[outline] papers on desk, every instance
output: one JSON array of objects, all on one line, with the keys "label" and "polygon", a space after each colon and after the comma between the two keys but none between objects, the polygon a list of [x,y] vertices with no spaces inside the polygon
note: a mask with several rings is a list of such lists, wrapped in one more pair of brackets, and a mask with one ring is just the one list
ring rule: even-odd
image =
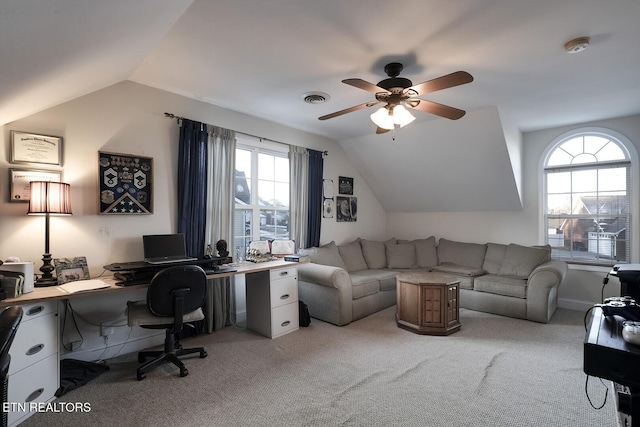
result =
[{"label": "papers on desk", "polygon": [[94,290],[106,288],[110,287],[108,284],[101,280],[97,279],[92,279],[88,280],[82,280],[70,282],[63,284],[58,287],[65,292],[70,293],[74,293]]}]

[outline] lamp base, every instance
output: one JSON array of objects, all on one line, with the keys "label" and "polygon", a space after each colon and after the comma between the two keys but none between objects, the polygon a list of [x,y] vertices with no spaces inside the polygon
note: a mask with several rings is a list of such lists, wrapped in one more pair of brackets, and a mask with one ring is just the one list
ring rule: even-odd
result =
[{"label": "lamp base", "polygon": [[34,282],[34,286],[37,287],[43,287],[56,286],[58,285],[57,278],[53,277],[47,278],[41,277]]},{"label": "lamp base", "polygon": [[[51,254],[47,252],[48,253],[43,254],[43,264],[40,268],[41,273],[42,271],[42,276],[35,281],[34,286],[37,287],[57,286],[57,277],[53,276],[52,273],[55,268],[51,264],[52,258]],[[45,249],[48,250],[48,248]]]}]

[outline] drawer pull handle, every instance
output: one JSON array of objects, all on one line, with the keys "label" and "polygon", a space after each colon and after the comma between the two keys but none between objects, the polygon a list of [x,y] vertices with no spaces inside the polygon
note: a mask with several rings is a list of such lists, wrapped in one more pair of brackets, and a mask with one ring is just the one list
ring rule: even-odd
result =
[{"label": "drawer pull handle", "polygon": [[288,271],[283,271],[285,272],[280,272],[279,274],[282,278],[282,276],[286,276],[288,275]]},{"label": "drawer pull handle", "polygon": [[27,349],[26,355],[29,356],[33,355],[39,352],[44,349],[44,344],[39,344],[32,347],[28,350]]},{"label": "drawer pull handle", "polygon": [[44,388],[40,388],[31,393],[25,400],[25,402],[30,402],[36,399],[44,392]]},{"label": "drawer pull handle", "polygon": [[289,294],[285,294],[280,297],[281,300],[285,300],[289,298],[290,296]]},{"label": "drawer pull handle", "polygon": [[281,325],[281,327],[285,327],[289,325],[291,322],[287,320],[288,321],[284,321]]},{"label": "drawer pull handle", "polygon": [[28,310],[27,312],[27,316],[30,316],[35,315],[43,311],[44,309],[45,308],[41,305],[39,306],[33,307]]}]

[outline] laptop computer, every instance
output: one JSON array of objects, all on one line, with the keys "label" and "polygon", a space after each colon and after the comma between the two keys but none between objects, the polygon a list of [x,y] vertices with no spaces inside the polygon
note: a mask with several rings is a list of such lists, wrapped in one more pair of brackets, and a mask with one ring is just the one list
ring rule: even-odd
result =
[{"label": "laptop computer", "polygon": [[143,235],[143,241],[144,261],[150,264],[164,264],[184,262],[197,260],[197,258],[187,256],[186,251],[185,235],[181,233],[179,234],[147,235]]}]

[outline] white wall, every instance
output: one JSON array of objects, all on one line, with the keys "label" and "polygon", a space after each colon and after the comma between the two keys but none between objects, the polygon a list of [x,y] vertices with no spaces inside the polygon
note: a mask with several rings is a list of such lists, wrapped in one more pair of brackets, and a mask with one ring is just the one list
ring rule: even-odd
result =
[{"label": "white wall", "polygon": [[[340,146],[331,140],[131,82],[123,82],[4,126],[0,136],[0,145],[4,148],[0,153],[0,209],[0,260],[12,256],[34,261],[36,270],[42,265],[41,258],[44,251],[44,218],[26,216],[27,204],[9,202],[8,169],[23,166],[10,164],[10,130],[17,130],[63,137],[63,168],[30,166],[35,169],[62,169],[64,181],[71,184],[73,217],[51,217],[51,251],[54,257],[86,256],[92,278],[103,272],[102,266],[114,262],[141,260],[142,254],[141,234],[176,232],[177,157],[179,128],[175,121],[164,117],[165,112],[286,143],[328,152],[325,162],[325,178],[333,179],[336,187],[339,174],[354,177],[359,206],[359,217],[357,223],[336,223],[335,219],[323,219],[321,240],[341,242],[359,236],[383,237],[385,233],[385,213],[363,180],[353,170]],[[98,215],[98,151],[143,155],[154,158],[154,211],[151,216]],[[100,322],[123,325],[125,301],[132,295],[119,295],[100,300],[98,311],[94,301],[73,300],[73,306],[88,322],[83,325],[85,343],[82,350],[88,359],[103,351],[104,343],[98,332]],[[129,336],[129,327],[118,327],[108,342],[115,353],[125,341],[140,338],[137,332]],[[240,309],[244,308],[244,301],[238,301]]]},{"label": "white wall", "polygon": [[[523,209],[519,211],[487,212],[390,213],[387,214],[387,236],[406,239],[434,236],[454,240],[479,243],[490,242],[530,245],[543,243],[541,231],[540,159],[546,147],[557,137],[570,130],[583,127],[604,127],[623,134],[635,144],[636,149],[640,152],[640,116],[632,116],[532,132],[523,134]],[[583,309],[600,300],[602,280],[610,268],[594,268],[571,266],[570,272],[559,292],[561,305],[568,308]],[[613,278],[604,290],[605,297],[619,294],[619,282]],[[637,221],[635,222],[634,243],[636,249],[640,243]],[[638,252],[634,251],[632,262],[638,263]],[[638,200],[636,196],[634,212],[639,212]],[[634,176],[633,183],[638,186],[638,177]]]}]

